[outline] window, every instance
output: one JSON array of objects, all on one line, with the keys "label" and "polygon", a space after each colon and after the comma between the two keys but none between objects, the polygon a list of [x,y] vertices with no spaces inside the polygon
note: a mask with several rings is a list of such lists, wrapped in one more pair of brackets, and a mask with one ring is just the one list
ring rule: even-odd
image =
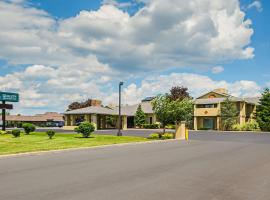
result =
[{"label": "window", "polygon": [[197,105],[197,108],[217,108],[217,104],[204,104],[202,105]]}]

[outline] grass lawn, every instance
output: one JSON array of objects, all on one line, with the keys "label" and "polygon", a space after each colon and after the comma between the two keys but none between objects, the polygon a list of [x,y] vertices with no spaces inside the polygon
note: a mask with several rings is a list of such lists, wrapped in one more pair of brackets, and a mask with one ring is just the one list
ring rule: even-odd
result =
[{"label": "grass lawn", "polygon": [[93,135],[89,138],[82,138],[80,134],[56,134],[54,138],[50,140],[46,133],[31,133],[30,135],[26,135],[23,133],[21,133],[21,137],[15,138],[11,134],[0,135],[0,155],[19,153],[28,152],[43,151],[64,149],[82,147],[88,147],[105,145],[127,143],[149,141],[148,139],[140,137],[135,137],[123,136],[121,137],[105,135]]}]

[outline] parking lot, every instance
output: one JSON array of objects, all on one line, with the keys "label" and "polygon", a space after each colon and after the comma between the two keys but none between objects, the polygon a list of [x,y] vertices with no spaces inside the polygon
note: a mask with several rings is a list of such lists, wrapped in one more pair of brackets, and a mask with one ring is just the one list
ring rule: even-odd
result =
[{"label": "parking lot", "polygon": [[[211,131],[194,131],[190,130],[189,133],[189,139],[191,140],[212,141],[227,141],[236,142],[253,143],[270,144],[270,133],[255,132],[233,132]],[[158,132],[162,132],[162,130],[135,129],[131,129],[127,130],[122,130],[123,136],[131,136],[148,137],[151,133]],[[110,130],[99,130],[95,132],[95,134],[112,135],[117,135],[118,130],[114,129]],[[55,127],[55,131],[59,133],[72,133],[75,131],[66,131]],[[50,129],[42,128],[38,128],[37,131],[39,132],[43,132]],[[175,130],[165,130],[168,132],[172,132]]]},{"label": "parking lot", "polygon": [[[262,200],[269,199],[270,177],[270,134],[240,133],[226,133],[210,131],[198,132],[190,131],[190,141],[170,141],[155,143],[105,147],[94,149],[74,150],[36,155],[0,158],[0,199],[11,200],[42,200],[53,199],[57,200],[74,199],[78,200],[89,199],[108,200],[106,199],[128,200],[165,200],[175,199],[206,200],[212,199],[237,200]],[[131,130],[123,132],[130,135],[145,136],[152,132],[151,130]],[[116,134],[115,131],[97,131],[98,134]]]}]

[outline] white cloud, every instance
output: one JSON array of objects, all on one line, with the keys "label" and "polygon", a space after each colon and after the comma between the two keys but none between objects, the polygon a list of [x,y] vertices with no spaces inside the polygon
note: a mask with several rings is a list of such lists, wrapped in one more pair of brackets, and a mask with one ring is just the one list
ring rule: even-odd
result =
[{"label": "white cloud", "polygon": [[[0,77],[0,90],[15,91],[19,92],[21,97],[20,103],[16,104],[15,113],[27,113],[42,112],[42,110],[63,112],[67,107],[68,104],[74,101],[81,101],[90,98],[94,98],[101,99],[104,104],[117,103],[118,99],[118,94],[111,85],[117,84],[109,79],[111,77],[104,77],[101,72],[94,75],[86,73],[81,73],[66,67],[57,69],[50,67],[37,65],[28,67],[23,71]],[[124,85],[123,94],[123,104],[134,104],[139,102],[146,97],[166,93],[173,86],[187,86],[193,97],[196,97],[208,91],[218,88],[226,88],[235,96],[241,96],[248,97],[259,96],[261,88],[256,82],[243,80],[234,82],[218,81],[212,79],[206,76],[189,73],[172,73],[168,75],[159,75],[147,76],[140,82],[136,83],[132,81],[130,84]],[[65,74],[65,70],[70,72]]]},{"label": "white cloud", "polygon": [[[168,92],[172,86],[183,86],[188,87],[190,92],[193,97],[197,97],[202,94],[217,88],[224,88],[228,89],[231,95],[241,97],[255,97],[260,95],[261,88],[256,82],[243,80],[234,82],[220,81],[216,81],[206,76],[196,74],[188,73],[171,73],[173,74],[156,76],[146,77],[139,86],[134,83],[127,85],[123,91],[123,100],[124,104],[131,104],[138,103],[142,99],[149,96],[154,96],[158,94],[163,94]],[[105,97],[105,102],[109,102],[113,100],[117,103],[117,93],[113,93],[110,97]]]},{"label": "white cloud", "polygon": [[187,1],[183,0],[137,0],[146,4],[137,13],[131,15],[121,9],[121,5],[116,5],[117,1],[111,1],[94,11],[81,11],[77,16],[66,19],[55,19],[43,10],[33,8],[24,0],[0,1],[0,59],[6,60],[9,65],[27,65],[24,70],[0,76],[0,89],[20,92],[22,99],[15,112],[29,112],[29,108],[63,111],[69,102],[91,98],[103,98],[105,103],[117,102],[117,95],[113,86],[115,80],[120,78],[130,82],[123,91],[125,103],[134,103],[140,101],[144,97],[166,92],[172,85],[185,85],[189,87],[193,95],[198,95],[205,91],[219,87],[235,87],[234,93],[244,95],[249,91],[254,91],[248,94],[256,94],[255,90],[259,88],[255,82],[241,82],[230,83],[223,81],[215,81],[206,76],[202,76],[194,74],[179,74],[175,73],[163,76],[148,77],[139,84],[131,83],[135,81],[134,76],[170,68],[187,67],[213,66],[237,59],[252,59],[254,49],[249,45],[253,30],[250,26],[252,21],[245,19],[245,13],[241,11],[237,0],[214,0],[206,0],[202,1],[194,0]]},{"label": "white cloud", "polygon": [[212,73],[214,74],[218,74],[224,71],[224,68],[221,66],[217,66],[212,68]]},{"label": "white cloud", "polygon": [[101,63],[105,63],[119,71],[137,72],[141,70],[155,70],[166,69],[170,67],[183,67],[207,65],[231,61],[237,59],[252,59],[254,49],[249,45],[253,31],[250,20],[245,20],[245,13],[240,9],[238,0],[229,0],[225,2],[221,0],[214,1],[210,0],[201,1],[193,0],[189,1],[179,0],[149,0],[139,11],[132,16],[117,7],[113,2],[102,6],[97,11],[81,11],[77,16],[62,20],[56,20],[47,13],[41,10],[15,3],[0,2],[0,24],[1,28],[0,35],[0,58],[7,60],[12,64],[38,64],[56,66],[71,62],[75,63],[77,59],[81,59],[94,55]]},{"label": "white cloud", "polygon": [[258,12],[262,12],[263,10],[262,4],[259,0],[255,0],[257,1],[254,1],[246,7],[247,11],[249,9],[255,8]]}]

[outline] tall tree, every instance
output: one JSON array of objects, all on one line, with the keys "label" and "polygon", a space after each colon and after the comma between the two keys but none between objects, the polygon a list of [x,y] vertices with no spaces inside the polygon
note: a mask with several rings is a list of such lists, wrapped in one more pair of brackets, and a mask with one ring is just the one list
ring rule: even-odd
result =
[{"label": "tall tree", "polygon": [[221,117],[222,121],[223,129],[227,131],[230,130],[232,130],[233,125],[237,123],[237,118],[239,114],[239,113],[236,107],[235,103],[233,103],[229,98],[225,98],[227,99],[222,103],[221,108]]},{"label": "tall tree", "polygon": [[177,124],[181,122],[181,121],[185,121],[188,125],[192,120],[193,112],[193,103],[191,99],[187,98],[184,98],[186,99],[173,101],[171,103],[171,107],[173,115],[173,119]]},{"label": "tall tree", "polygon": [[89,99],[83,102],[75,102],[71,103],[68,107],[68,111],[73,110],[74,110],[87,107],[91,106],[92,100],[93,99]]},{"label": "tall tree", "polygon": [[261,129],[261,130],[266,131],[270,131],[270,90],[268,88],[262,93],[262,97],[260,99],[259,105],[257,107],[256,114],[257,122],[258,122]]},{"label": "tall tree", "polygon": [[140,103],[139,105],[136,112],[135,117],[135,125],[141,128],[143,125],[144,124],[146,123],[146,115],[143,111]]},{"label": "tall tree", "polygon": [[188,93],[188,88],[181,86],[175,86],[173,87],[172,87],[170,91],[170,95],[169,96],[172,101],[180,100],[181,101],[185,99],[189,99],[191,98],[189,92]]},{"label": "tall tree", "polygon": [[[169,123],[173,121],[173,113],[171,105],[171,101],[168,95],[164,94],[166,95],[160,95],[155,98],[152,102],[153,108],[153,110],[156,115],[158,120],[161,124],[163,128],[163,134],[165,133],[166,127]],[[161,138],[161,135],[160,136]]]}]

